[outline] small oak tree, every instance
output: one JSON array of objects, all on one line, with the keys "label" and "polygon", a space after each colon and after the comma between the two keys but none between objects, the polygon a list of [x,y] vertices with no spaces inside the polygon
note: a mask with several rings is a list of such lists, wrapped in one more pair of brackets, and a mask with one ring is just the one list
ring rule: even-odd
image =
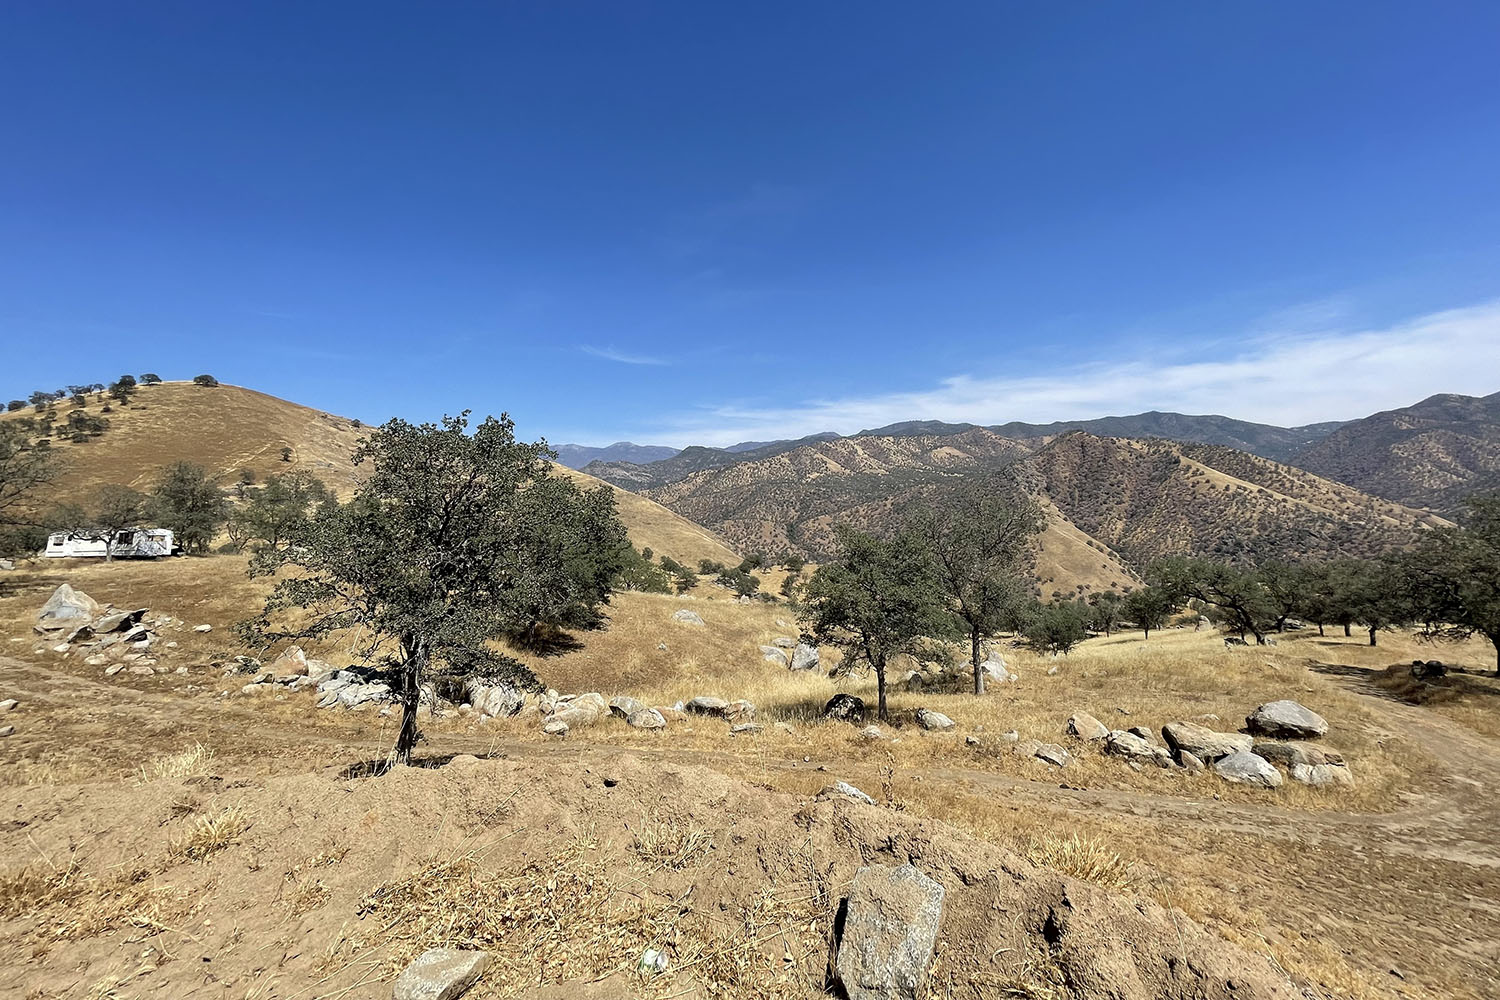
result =
[{"label": "small oak tree", "polygon": [[1035,538],[1046,524],[1040,507],[1011,483],[996,477],[975,477],[965,482],[912,519],[912,528],[929,547],[937,576],[954,614],[964,623],[970,641],[974,694],[984,694],[985,684],[980,652],[983,641],[1005,628],[1015,617],[1016,606],[1030,598],[1022,578],[1027,572]]},{"label": "small oak tree", "polygon": [[210,543],[229,517],[229,503],[220,487],[211,480],[203,467],[180,460],[168,467],[152,494],[152,513],[162,526],[173,531],[176,540],[186,552],[206,552]]},{"label": "small oak tree", "polygon": [[150,500],[148,496],[132,488],[116,484],[107,484],[96,490],[89,518],[90,526],[104,536],[106,562],[112,561],[112,549],[117,535],[128,529],[138,526],[146,516]]},{"label": "small oak tree", "polygon": [[920,638],[946,636],[955,630],[926,542],[913,532],[906,531],[887,541],[839,524],[834,531],[842,555],[835,561],[821,566],[806,587],[801,615],[805,632],[815,643],[836,646],[844,651],[846,659],[868,664],[877,675],[879,719],[888,720],[886,697],[886,669],[891,656],[912,650]]},{"label": "small oak tree", "polygon": [[1467,502],[1467,516],[1460,527],[1438,529],[1427,535],[1406,563],[1411,595],[1420,618],[1428,623],[1424,631],[1433,638],[1462,639],[1476,633],[1485,636],[1496,648],[1496,672],[1500,675],[1500,492],[1473,496]]},{"label": "small oak tree", "polygon": [[256,647],[291,638],[319,638],[347,628],[364,640],[359,652],[370,659],[383,654],[393,672],[403,715],[393,757],[407,763],[418,738],[416,711],[426,682],[458,682],[481,676],[530,674],[519,663],[490,650],[492,641],[522,638],[542,627],[595,628],[629,543],[608,487],[583,492],[571,480],[551,475],[546,444],[517,443],[509,417],[489,418],[468,434],[467,413],[435,425],[392,420],[361,441],[353,461],[371,468],[348,503],[324,502],[289,547],[262,550],[252,562],[251,575],[266,575],[286,566],[260,615],[237,626],[240,635]]}]

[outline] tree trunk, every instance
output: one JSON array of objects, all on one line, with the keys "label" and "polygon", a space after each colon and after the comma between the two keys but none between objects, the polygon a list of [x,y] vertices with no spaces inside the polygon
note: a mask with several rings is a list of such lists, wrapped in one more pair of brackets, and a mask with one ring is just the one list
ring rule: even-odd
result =
[{"label": "tree trunk", "polygon": [[409,764],[418,736],[416,715],[420,700],[420,679],[424,670],[427,655],[424,645],[418,644],[417,649],[404,665],[401,672],[401,687],[399,695],[403,711],[401,725],[394,753],[396,762],[403,765]]},{"label": "tree trunk", "polygon": [[1374,648],[1377,644],[1377,629],[1373,627],[1368,628],[1369,640],[1369,645]]},{"label": "tree trunk", "polygon": [[1352,637],[1351,627],[1350,623],[1343,623],[1344,637]]},{"label": "tree trunk", "polygon": [[878,696],[878,720],[882,722],[888,722],[886,691],[886,675],[884,659],[874,667],[877,676]]},{"label": "tree trunk", "polygon": [[1319,637],[1325,637],[1324,629],[1324,625],[1320,622],[1318,625]]},{"label": "tree trunk", "polygon": [[971,649],[973,673],[974,695],[983,695],[985,691],[984,673],[981,665],[980,656],[981,636],[977,626],[971,626]]},{"label": "tree trunk", "polygon": [[1148,640],[1149,636],[1150,628],[1143,628],[1143,640]]}]

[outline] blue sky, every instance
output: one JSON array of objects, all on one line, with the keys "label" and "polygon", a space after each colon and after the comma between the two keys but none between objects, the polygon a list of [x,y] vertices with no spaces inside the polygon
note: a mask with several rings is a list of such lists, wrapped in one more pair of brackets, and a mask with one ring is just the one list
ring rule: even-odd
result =
[{"label": "blue sky", "polygon": [[200,372],[368,421],[509,410],[525,435],[598,444],[621,438],[682,445],[856,429],[902,419],[1049,420],[1163,408],[1289,423],[1354,416],[1444,391],[1500,390],[1500,5],[1489,3],[1025,4],[187,3],[14,3],[0,7],[0,264],[0,395],[148,370],[183,378]]}]

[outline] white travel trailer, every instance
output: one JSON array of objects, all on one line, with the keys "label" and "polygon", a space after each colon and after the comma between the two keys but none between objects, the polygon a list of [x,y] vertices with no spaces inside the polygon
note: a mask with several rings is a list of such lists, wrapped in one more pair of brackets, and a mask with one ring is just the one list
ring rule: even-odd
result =
[{"label": "white travel trailer", "polygon": [[181,548],[176,545],[173,532],[167,529],[147,528],[130,528],[113,533],[113,537],[99,531],[79,530],[51,533],[43,555],[54,558],[105,558],[106,554],[113,558],[158,558],[181,554]]}]

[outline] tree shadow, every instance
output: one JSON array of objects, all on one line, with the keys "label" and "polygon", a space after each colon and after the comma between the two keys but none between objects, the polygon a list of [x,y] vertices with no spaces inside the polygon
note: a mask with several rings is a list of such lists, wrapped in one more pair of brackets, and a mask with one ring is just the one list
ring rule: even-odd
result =
[{"label": "tree shadow", "polygon": [[541,626],[510,640],[510,644],[518,651],[532,654],[544,658],[554,657],[584,649],[584,642],[571,632],[547,626]]},{"label": "tree shadow", "polygon": [[1330,676],[1349,678],[1359,682],[1364,693],[1398,703],[1412,705],[1423,705],[1435,703],[1452,703],[1481,698],[1500,698],[1500,681],[1490,672],[1483,673],[1464,667],[1449,666],[1446,676],[1421,678],[1412,675],[1410,661],[1379,667],[1366,667],[1309,661],[1309,669]]},{"label": "tree shadow", "polygon": [[[377,777],[383,776],[399,766],[389,756],[357,762],[344,767],[338,772],[341,779],[348,780]],[[445,766],[460,756],[472,756],[481,759],[502,759],[504,754],[494,753],[475,754],[466,752],[453,752],[451,753],[415,755],[407,766],[415,768],[436,769]]]}]

